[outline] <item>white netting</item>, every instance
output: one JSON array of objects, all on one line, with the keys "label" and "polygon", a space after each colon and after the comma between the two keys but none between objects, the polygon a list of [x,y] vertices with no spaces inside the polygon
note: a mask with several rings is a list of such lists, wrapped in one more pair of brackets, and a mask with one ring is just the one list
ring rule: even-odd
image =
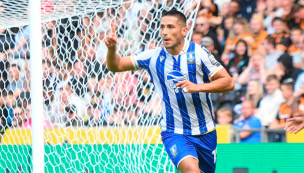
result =
[{"label": "white netting", "polygon": [[[187,16],[190,29],[193,25],[199,2],[190,0],[170,1],[154,1],[88,0],[42,0],[42,7],[43,55],[42,59],[43,73],[44,116],[45,138],[45,172],[173,172],[174,168],[166,154],[160,140],[158,124],[161,110],[160,100],[154,89],[147,71],[116,73],[109,72],[105,65],[105,61],[107,49],[104,43],[105,34],[110,30],[110,21],[116,25],[119,45],[118,54],[125,56],[134,54],[160,45],[159,24],[162,13],[173,8],[183,11]],[[32,169],[31,156],[31,110],[36,108],[30,104],[30,74],[29,61],[30,57],[29,46],[34,46],[29,43],[28,8],[28,0],[5,0],[0,2],[0,37],[0,55],[1,125],[0,172],[7,172],[28,171]],[[189,31],[187,38],[191,35]]]}]

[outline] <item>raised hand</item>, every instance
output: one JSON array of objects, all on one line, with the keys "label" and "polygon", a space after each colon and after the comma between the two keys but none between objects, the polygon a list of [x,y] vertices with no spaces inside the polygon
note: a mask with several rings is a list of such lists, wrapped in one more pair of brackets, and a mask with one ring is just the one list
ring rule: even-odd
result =
[{"label": "raised hand", "polygon": [[107,35],[105,39],[105,43],[108,49],[113,49],[111,50],[115,49],[117,42],[117,36],[115,32],[116,29],[114,24],[112,22],[111,25],[111,32]]},{"label": "raised hand", "polygon": [[287,132],[291,133],[295,133],[295,134],[297,133],[304,128],[304,118],[303,116],[299,116],[297,117],[289,118],[286,120],[286,124],[287,124],[285,128],[284,128]]}]

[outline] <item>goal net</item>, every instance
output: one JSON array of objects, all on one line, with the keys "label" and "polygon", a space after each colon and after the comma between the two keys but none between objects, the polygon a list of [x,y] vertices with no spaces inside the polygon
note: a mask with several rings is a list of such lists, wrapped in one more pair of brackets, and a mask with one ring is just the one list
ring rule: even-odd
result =
[{"label": "goal net", "polygon": [[0,173],[32,172],[32,159],[31,110],[36,108],[31,103],[31,92],[43,92],[43,119],[45,148],[45,172],[174,172],[175,168],[168,158],[160,138],[161,101],[156,93],[148,72],[143,70],[119,73],[110,72],[107,68],[105,63],[107,49],[104,42],[105,35],[110,31],[110,22],[114,23],[118,37],[118,48],[117,53],[121,56],[128,56],[162,45],[159,33],[159,23],[163,12],[167,10],[176,9],[185,13],[188,19],[189,32],[187,38],[191,36],[196,14],[200,1],[188,0],[161,1],[155,0],[41,0],[42,22],[41,26],[43,54],[40,62],[35,62],[37,66],[43,65],[43,91],[31,91],[29,62],[31,55],[28,47],[33,46],[29,41],[29,9],[28,0],[1,0],[0,5],[0,92],[1,139],[0,152]]}]

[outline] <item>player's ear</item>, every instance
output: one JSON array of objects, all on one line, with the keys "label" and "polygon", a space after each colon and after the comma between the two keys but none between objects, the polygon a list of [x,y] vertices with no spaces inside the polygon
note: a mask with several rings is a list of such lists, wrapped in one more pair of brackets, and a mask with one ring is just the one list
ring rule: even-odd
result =
[{"label": "player's ear", "polygon": [[184,37],[187,35],[188,31],[188,27],[184,27],[182,30],[182,33]]}]

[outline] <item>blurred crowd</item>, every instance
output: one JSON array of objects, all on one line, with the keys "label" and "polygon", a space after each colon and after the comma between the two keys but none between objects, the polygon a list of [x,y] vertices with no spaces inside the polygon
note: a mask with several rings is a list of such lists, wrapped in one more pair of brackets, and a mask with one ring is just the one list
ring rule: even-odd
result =
[{"label": "blurred crowd", "polygon": [[[158,28],[160,19],[163,11],[174,8],[183,10],[188,18],[188,25],[190,31],[187,37],[196,43],[205,46],[230,74],[235,82],[235,90],[228,93],[212,94],[215,120],[219,124],[231,124],[240,129],[259,129],[263,128],[278,129],[284,127],[286,118],[303,114],[304,108],[304,0],[233,0],[219,3],[209,0],[193,1],[186,0],[166,1],[147,1],[127,2],[121,5],[89,14],[45,22],[41,26],[43,34],[43,56],[42,60],[43,74],[43,115],[45,128],[77,126],[77,127],[94,126],[156,125],[159,121],[161,116],[161,101],[154,91],[154,87],[147,71],[138,71],[119,73],[110,72],[106,66],[106,57],[107,49],[104,42],[104,37],[110,29],[110,22],[115,22],[118,39],[118,53],[122,56],[132,55],[161,45]],[[0,106],[1,134],[7,128],[31,128],[31,102],[30,63],[30,29],[28,25],[20,27],[0,29]],[[261,137],[259,132],[240,132],[241,142],[259,142]],[[269,136],[271,141],[282,141],[282,135],[275,133]],[[47,4],[48,12],[52,13],[52,4]]]}]

